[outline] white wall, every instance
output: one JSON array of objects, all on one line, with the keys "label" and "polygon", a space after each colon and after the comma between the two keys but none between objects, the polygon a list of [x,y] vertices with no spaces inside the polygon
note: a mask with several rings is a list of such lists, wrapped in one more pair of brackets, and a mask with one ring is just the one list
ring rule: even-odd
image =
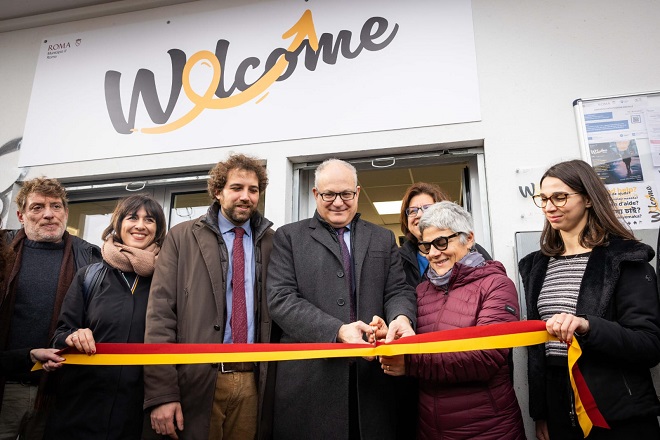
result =
[{"label": "white wall", "polygon": [[[69,180],[88,180],[111,174],[134,175],[206,167],[233,150],[248,152],[267,159],[272,184],[269,214],[278,226],[289,220],[291,194],[285,195],[287,209],[282,210],[282,188],[290,188],[290,170],[287,157],[294,161],[345,152],[346,157],[363,156],[365,150],[394,152],[429,149],[425,145],[484,139],[491,219],[507,219],[491,223],[495,255],[513,272],[513,235],[516,231],[539,229],[542,219],[519,194],[518,185],[533,178],[552,163],[579,155],[572,103],[575,99],[655,90],[660,89],[659,71],[660,58],[654,56],[660,45],[660,32],[656,25],[660,7],[654,0],[636,0],[625,4],[608,2],[474,0],[473,13],[483,121],[475,123],[380,132],[214,149],[73,164],[46,166],[30,169],[28,177],[43,174]],[[216,2],[197,2],[176,6],[0,34],[0,94],[3,104],[0,108],[0,144],[22,136],[41,39],[58,35],[171,15],[173,11],[195,11],[216,7]],[[521,213],[532,213],[531,219],[521,217]]]},{"label": "white wall", "polygon": [[[68,180],[87,180],[118,172],[138,176],[145,172],[207,168],[232,150],[253,154],[267,159],[271,184],[268,191],[266,211],[277,226],[291,220],[291,163],[333,154],[355,157],[367,155],[364,150],[392,153],[428,150],[432,144],[473,140],[484,145],[486,157],[486,176],[494,256],[503,262],[512,277],[516,274],[514,255],[514,232],[541,229],[542,218],[528,199],[522,199],[518,186],[538,179],[545,168],[561,160],[580,157],[572,103],[575,99],[660,90],[660,29],[657,25],[660,4],[653,0],[633,0],[618,2],[557,0],[553,1],[473,0],[474,27],[481,97],[482,122],[361,134],[198,151],[40,167],[29,170],[28,178],[43,174]],[[98,26],[113,26],[116,16],[0,34],[0,94],[3,104],[0,108],[0,145],[14,138],[22,137],[40,42],[47,37],[92,29]],[[133,21],[165,15],[165,8],[130,14],[128,20]],[[170,7],[184,10],[208,8],[217,3],[200,2]],[[517,387],[524,413],[527,406],[522,377],[517,375]],[[517,373],[524,374],[524,356],[516,353]],[[527,432],[532,438],[531,423]]]},{"label": "white wall", "polygon": [[545,168],[556,161],[579,156],[577,134],[571,104],[574,99],[659,90],[660,82],[657,72],[660,65],[660,58],[653,56],[660,47],[660,31],[655,23],[660,15],[660,4],[654,1],[610,2],[586,1],[499,1],[473,0],[475,34],[482,103],[483,127],[489,182],[497,181],[497,189],[490,189],[491,219],[507,219],[492,224],[496,256],[503,260],[510,256],[515,230],[538,229],[541,219],[529,223],[519,217],[525,205],[502,203],[516,198],[522,200],[517,190],[516,168]]}]

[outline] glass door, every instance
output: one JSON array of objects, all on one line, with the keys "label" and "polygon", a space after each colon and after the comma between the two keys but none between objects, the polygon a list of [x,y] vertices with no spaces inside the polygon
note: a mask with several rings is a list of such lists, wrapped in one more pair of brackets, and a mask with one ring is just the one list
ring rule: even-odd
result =
[{"label": "glass door", "polygon": [[[485,185],[485,176],[483,158],[483,150],[478,148],[455,150],[445,150],[434,152],[382,157],[370,157],[347,160],[356,167],[361,191],[358,210],[363,219],[391,230],[402,244],[403,238],[399,221],[401,201],[408,187],[415,182],[427,182],[437,184],[449,195],[450,199],[466,208],[473,215],[477,240],[488,252],[492,251]],[[293,220],[312,217],[316,204],[311,191],[314,185],[314,172],[320,162],[299,164],[294,166],[294,189],[298,196],[298,204],[294,207]]]}]

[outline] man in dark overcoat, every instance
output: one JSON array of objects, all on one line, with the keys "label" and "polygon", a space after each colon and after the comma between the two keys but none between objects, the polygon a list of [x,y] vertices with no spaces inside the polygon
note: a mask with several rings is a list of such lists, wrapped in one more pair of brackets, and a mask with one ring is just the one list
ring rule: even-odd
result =
[{"label": "man in dark overcoat", "polygon": [[[275,233],[267,283],[268,303],[272,319],[282,330],[281,342],[350,343],[366,344],[372,329],[369,324],[376,314],[387,321],[391,335],[406,336],[412,334],[416,313],[415,291],[406,283],[393,232],[360,219],[357,210],[360,189],[355,168],[346,162],[331,158],[318,166],[313,192],[317,205],[314,217],[281,227]],[[300,361],[278,362],[276,375],[273,431],[275,439],[388,439],[394,436],[393,378],[385,375],[378,362],[360,358],[338,358]]]}]

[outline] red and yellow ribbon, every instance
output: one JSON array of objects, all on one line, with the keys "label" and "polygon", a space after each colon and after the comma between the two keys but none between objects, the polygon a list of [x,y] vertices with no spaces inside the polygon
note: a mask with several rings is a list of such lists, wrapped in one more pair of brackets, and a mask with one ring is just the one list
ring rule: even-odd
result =
[{"label": "red and yellow ribbon", "polygon": [[[363,344],[312,343],[280,344],[257,343],[253,344],[130,344],[96,343],[97,354],[90,356],[76,352],[63,352],[67,364],[84,365],[160,365],[241,362],[281,361],[326,358],[386,356],[409,354],[428,354],[521,347],[540,344],[557,339],[547,333],[544,321],[522,321],[472,327],[422,334],[375,346]],[[580,344],[574,339],[568,350],[570,380],[575,396],[576,414],[586,438],[593,426],[608,427],[598,409],[577,366],[577,361],[581,354]],[[36,364],[34,369],[42,368],[40,364]]]}]

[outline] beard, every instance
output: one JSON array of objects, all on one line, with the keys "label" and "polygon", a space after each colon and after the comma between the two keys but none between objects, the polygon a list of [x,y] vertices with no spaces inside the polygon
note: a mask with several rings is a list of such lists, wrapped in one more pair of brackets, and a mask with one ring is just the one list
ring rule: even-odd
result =
[{"label": "beard", "polygon": [[239,225],[245,223],[253,215],[256,210],[256,205],[247,206],[248,210],[244,212],[245,211],[239,211],[236,207],[245,207],[245,205],[232,205],[226,209],[222,207],[222,210],[226,218],[230,220],[233,224]]},{"label": "beard", "polygon": [[49,242],[56,243],[61,241],[66,228],[61,224],[55,224],[56,226],[55,230],[48,228],[44,227],[40,225],[25,225],[25,232],[29,239],[38,242]]}]

